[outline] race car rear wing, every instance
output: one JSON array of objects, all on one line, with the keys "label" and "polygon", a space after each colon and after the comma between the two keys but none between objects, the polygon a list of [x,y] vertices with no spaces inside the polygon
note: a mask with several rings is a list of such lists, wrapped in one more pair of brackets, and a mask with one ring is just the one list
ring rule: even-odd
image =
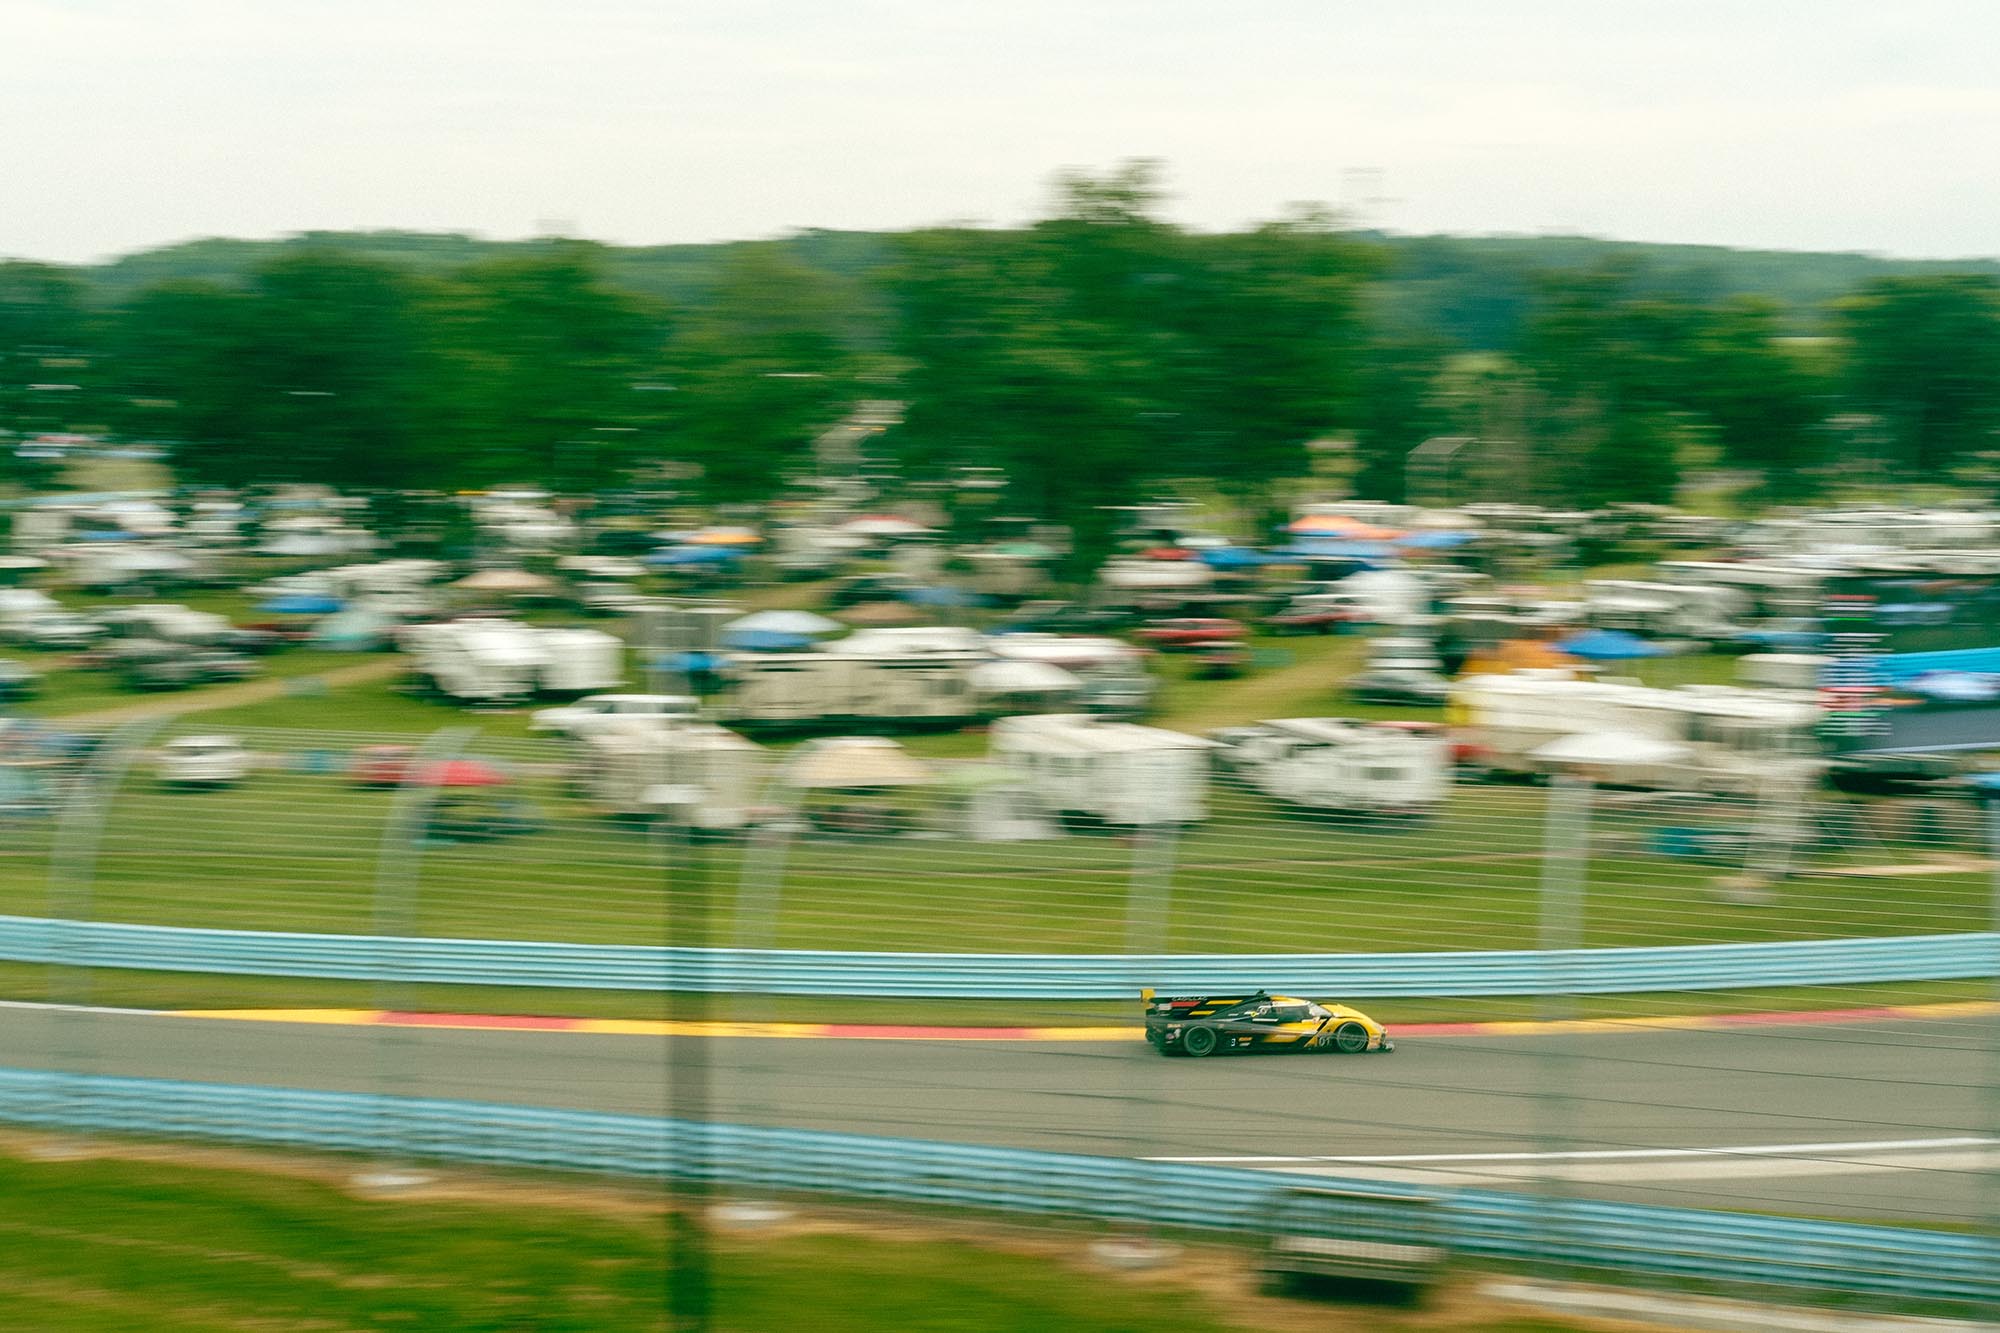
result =
[{"label": "race car rear wing", "polygon": [[1240,993],[1218,996],[1159,996],[1153,988],[1142,988],[1141,993],[1142,1005],[1148,1017],[1173,1018],[1200,1018],[1248,1001],[1266,997],[1266,992]]}]

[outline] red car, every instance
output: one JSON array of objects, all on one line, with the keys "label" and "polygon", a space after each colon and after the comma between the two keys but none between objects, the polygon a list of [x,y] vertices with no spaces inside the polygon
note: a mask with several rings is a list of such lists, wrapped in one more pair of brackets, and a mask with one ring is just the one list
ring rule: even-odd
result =
[{"label": "red car", "polygon": [[1241,640],[1247,636],[1246,628],[1236,621],[1217,618],[1178,618],[1150,622],[1135,632],[1135,637],[1155,647],[1166,650],[1183,649],[1220,642]]},{"label": "red car", "polygon": [[404,745],[372,745],[359,748],[353,754],[348,772],[349,779],[357,786],[372,787],[390,787],[400,785],[408,775],[416,753],[416,747]]}]

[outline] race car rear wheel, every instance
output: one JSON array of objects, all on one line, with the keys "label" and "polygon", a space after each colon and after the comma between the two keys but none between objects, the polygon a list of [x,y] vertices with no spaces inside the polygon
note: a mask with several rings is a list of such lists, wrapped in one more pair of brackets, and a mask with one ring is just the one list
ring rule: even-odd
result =
[{"label": "race car rear wheel", "polygon": [[1217,1047],[1219,1039],[1215,1029],[1208,1027],[1189,1027],[1182,1035],[1182,1051],[1189,1057],[1198,1058],[1210,1055]]},{"label": "race car rear wheel", "polygon": [[1332,1043],[1336,1050],[1344,1054],[1355,1054],[1363,1052],[1367,1049],[1370,1039],[1368,1032],[1361,1024],[1349,1021],[1341,1023],[1333,1033]]}]

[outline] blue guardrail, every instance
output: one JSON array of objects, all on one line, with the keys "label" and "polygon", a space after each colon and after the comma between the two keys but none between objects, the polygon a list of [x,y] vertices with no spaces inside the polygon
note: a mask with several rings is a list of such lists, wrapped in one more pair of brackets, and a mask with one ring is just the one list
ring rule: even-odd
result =
[{"label": "blue guardrail", "polygon": [[[1107,1221],[1142,1221],[1175,1229],[1257,1235],[1280,1190],[1299,1179],[1268,1172],[762,1127],[693,1124],[638,1116],[461,1101],[0,1069],[0,1121],[61,1130],[130,1133],[663,1179],[692,1177],[751,1188]],[[1709,1282],[1831,1297],[1965,1305],[2000,1302],[2000,1241],[1973,1235],[1484,1191],[1408,1190],[1404,1194],[1437,1200],[1425,1224],[1457,1254],[1490,1260],[1547,1262],[1639,1279]],[[1410,1240],[1380,1215],[1362,1239]],[[1397,1188],[1357,1181],[1345,1182],[1376,1193]]]},{"label": "blue guardrail", "polygon": [[1610,993],[1951,980],[1990,977],[2000,971],[2000,937],[1986,933],[1562,951],[1415,952],[1290,955],[1192,954],[1141,956],[982,953],[950,954],[723,949],[701,950],[525,941],[401,938],[202,929],[0,916],[0,960],[172,972],[642,991],[685,989],[746,993],[1044,999],[1127,999],[1143,986],[1193,993],[1255,987],[1374,998]]}]

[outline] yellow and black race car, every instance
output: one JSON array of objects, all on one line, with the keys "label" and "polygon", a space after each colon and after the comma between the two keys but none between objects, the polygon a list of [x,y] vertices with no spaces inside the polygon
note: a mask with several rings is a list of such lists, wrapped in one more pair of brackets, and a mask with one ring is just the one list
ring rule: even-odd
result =
[{"label": "yellow and black race car", "polygon": [[1339,1005],[1322,1005],[1308,1000],[1262,992],[1216,996],[1157,997],[1152,989],[1142,990],[1147,1040],[1163,1054],[1202,1057],[1218,1052],[1257,1051],[1329,1051],[1347,1054],[1394,1051],[1394,1045],[1381,1025],[1358,1010]]}]

